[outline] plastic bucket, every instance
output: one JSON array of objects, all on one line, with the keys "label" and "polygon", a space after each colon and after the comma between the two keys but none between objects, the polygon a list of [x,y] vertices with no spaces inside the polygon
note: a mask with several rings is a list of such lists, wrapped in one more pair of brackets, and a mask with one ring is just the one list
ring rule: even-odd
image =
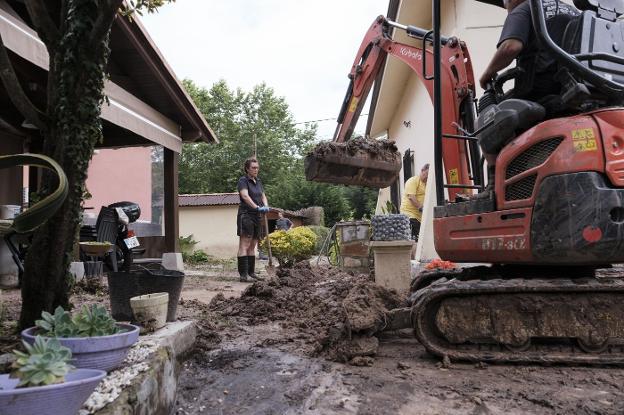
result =
[{"label": "plastic bucket", "polygon": [[133,316],[130,304],[130,298],[143,295],[157,293],[169,293],[169,298],[167,312],[167,321],[176,321],[177,307],[184,281],[185,273],[178,271],[164,269],[152,270],[138,266],[134,266],[130,271],[114,272],[108,274],[108,283],[111,306],[111,314],[113,318],[119,321],[131,321]]},{"label": "plastic bucket", "polygon": [[156,293],[143,295],[130,298],[130,306],[133,312],[134,319],[137,323],[148,331],[153,331],[163,327],[166,323],[167,317],[169,294],[165,292],[166,293]]}]

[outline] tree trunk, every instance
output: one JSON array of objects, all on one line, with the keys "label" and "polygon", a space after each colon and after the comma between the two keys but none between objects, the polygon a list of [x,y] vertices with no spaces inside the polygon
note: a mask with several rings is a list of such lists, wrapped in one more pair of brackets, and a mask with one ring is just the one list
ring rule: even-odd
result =
[{"label": "tree trunk", "polygon": [[[50,69],[48,75],[47,113],[49,117],[49,128],[42,132],[44,136],[43,152],[58,161],[67,175],[69,186],[69,194],[61,209],[43,226],[35,234],[27,256],[22,284],[22,306],[20,320],[20,328],[32,326],[43,310],[51,312],[59,305],[68,310],[70,281],[68,270],[78,230],[82,217],[81,204],[87,170],[95,145],[103,139],[100,112],[103,96],[106,63],[108,59],[108,34],[94,43],[91,34],[98,13],[97,2],[82,2],[82,6],[72,10],[76,15],[65,21],[65,26],[58,45],[50,55]],[[44,171],[42,192],[47,194],[55,188],[54,177]]]}]

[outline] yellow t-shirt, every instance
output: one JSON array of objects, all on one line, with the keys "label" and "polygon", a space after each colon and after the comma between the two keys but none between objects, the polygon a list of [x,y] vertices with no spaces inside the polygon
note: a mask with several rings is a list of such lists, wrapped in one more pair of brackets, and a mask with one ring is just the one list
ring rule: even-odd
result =
[{"label": "yellow t-shirt", "polygon": [[404,191],[402,198],[400,209],[400,212],[412,218],[422,221],[422,213],[410,201],[407,196],[410,195],[415,195],[417,201],[422,205],[424,201],[426,184],[421,181],[419,176],[413,176],[405,182]]}]

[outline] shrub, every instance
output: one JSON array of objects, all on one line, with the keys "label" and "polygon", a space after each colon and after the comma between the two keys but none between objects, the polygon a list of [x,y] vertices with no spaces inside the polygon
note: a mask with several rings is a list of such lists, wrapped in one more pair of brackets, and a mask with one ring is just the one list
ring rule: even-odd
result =
[{"label": "shrub", "polygon": [[314,232],[317,237],[315,247],[314,254],[320,254],[321,249],[329,234],[330,228],[322,226],[312,225],[307,227]]},{"label": "shrub", "polygon": [[210,256],[205,253],[204,251],[200,250],[196,250],[191,253],[186,253],[188,254],[183,253],[183,261],[190,264],[204,263],[210,261]]},{"label": "shrub", "polygon": [[193,234],[189,234],[191,235],[185,237],[181,236],[179,238],[179,242],[180,250],[183,254],[190,254],[192,253],[195,246],[198,242],[193,239]]},{"label": "shrub", "polygon": [[[269,235],[271,246],[273,256],[278,260],[280,266],[289,267],[300,261],[310,258],[314,253],[316,245],[317,237],[315,233],[307,227],[297,227],[287,231],[278,231],[274,232]],[[266,249],[266,242],[264,239],[261,243],[261,248]]]}]

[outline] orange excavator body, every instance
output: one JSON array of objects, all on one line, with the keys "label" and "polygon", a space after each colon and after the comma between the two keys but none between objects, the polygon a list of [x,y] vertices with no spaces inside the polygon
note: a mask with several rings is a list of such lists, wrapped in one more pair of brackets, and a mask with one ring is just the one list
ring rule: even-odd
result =
[{"label": "orange excavator body", "polygon": [[[351,84],[343,105],[334,144],[348,140],[373,82],[389,54],[401,60],[416,73],[434,99],[434,153],[436,196],[433,218],[435,249],[442,259],[458,262],[487,263],[494,265],[419,274],[412,282],[409,308],[390,311],[388,327],[395,329],[411,324],[418,339],[431,353],[451,359],[494,362],[536,362],[590,364],[624,364],[624,281],[621,276],[596,278],[599,268],[624,261],[624,69],[624,53],[612,41],[624,31],[624,0],[589,0],[579,3],[583,13],[570,21],[571,49],[564,51],[548,36],[542,0],[530,0],[533,29],[542,46],[556,58],[561,78],[560,111],[547,114],[544,106],[524,99],[508,99],[494,84],[492,100],[481,98],[478,118],[474,106],[474,77],[467,47],[457,39],[440,37],[440,0],[433,0],[433,28],[431,32],[378,18],[368,31],[350,73]],[[422,41],[421,49],[393,41],[388,34],[389,27],[399,27]],[[477,142],[493,164],[487,190],[479,176],[480,154],[473,150]]]}]

